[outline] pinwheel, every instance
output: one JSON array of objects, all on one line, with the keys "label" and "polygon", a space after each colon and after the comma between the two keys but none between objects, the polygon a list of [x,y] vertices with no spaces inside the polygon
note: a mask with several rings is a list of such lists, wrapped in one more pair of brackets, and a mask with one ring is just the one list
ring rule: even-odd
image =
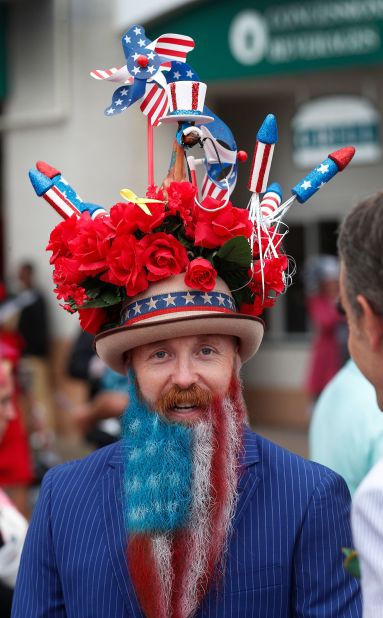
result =
[{"label": "pinwheel", "polygon": [[153,184],[154,180],[153,149],[153,133],[152,128],[158,124],[159,120],[167,111],[169,104],[165,90],[166,82],[163,72],[170,69],[172,65],[172,61],[185,62],[187,53],[195,48],[193,38],[187,36],[174,34],[163,34],[153,42],[146,37],[144,27],[135,24],[122,36],[121,40],[127,65],[104,70],[97,69],[91,72],[91,76],[96,79],[116,82],[124,84],[113,92],[111,105],[103,112],[108,116],[117,115],[124,111],[141,98],[140,110],[148,117],[148,173],[149,185]]}]

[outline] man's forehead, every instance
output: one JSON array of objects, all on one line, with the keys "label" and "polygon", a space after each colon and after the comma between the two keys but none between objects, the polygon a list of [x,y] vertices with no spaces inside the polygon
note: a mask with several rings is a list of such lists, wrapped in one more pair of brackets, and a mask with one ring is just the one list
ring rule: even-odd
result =
[{"label": "man's forehead", "polygon": [[177,346],[177,347],[198,345],[205,343],[214,344],[218,346],[223,346],[228,343],[232,343],[234,348],[237,344],[237,340],[235,336],[218,334],[197,334],[195,335],[191,335],[157,340],[136,347],[131,350],[133,354],[150,349],[154,347],[163,346]]}]

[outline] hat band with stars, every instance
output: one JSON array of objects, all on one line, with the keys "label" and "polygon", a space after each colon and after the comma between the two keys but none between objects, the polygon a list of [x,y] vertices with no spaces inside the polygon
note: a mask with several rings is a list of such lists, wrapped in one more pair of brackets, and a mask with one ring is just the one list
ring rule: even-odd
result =
[{"label": "hat band with stars", "polygon": [[177,292],[154,295],[129,304],[124,309],[121,316],[121,325],[131,325],[137,322],[171,313],[200,311],[204,312],[209,311],[228,313],[236,313],[236,308],[232,297],[221,292],[207,292],[203,293],[193,290],[185,292]]}]

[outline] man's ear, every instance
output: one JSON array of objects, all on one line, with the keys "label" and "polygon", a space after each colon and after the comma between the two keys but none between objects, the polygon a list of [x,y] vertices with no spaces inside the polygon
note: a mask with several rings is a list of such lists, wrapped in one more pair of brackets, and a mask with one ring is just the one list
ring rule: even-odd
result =
[{"label": "man's ear", "polygon": [[375,312],[366,297],[362,295],[357,295],[356,299],[361,309],[362,313],[359,320],[369,341],[372,351],[378,351],[379,349],[383,349],[383,316]]}]

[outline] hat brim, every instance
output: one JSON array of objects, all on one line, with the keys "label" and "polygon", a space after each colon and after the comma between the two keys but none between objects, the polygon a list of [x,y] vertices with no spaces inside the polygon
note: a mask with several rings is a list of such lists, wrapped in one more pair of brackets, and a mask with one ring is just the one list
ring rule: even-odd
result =
[{"label": "hat brim", "polygon": [[201,115],[185,114],[186,115],[180,114],[181,115],[169,115],[161,117],[158,121],[164,124],[174,123],[175,121],[180,122],[184,121],[189,122],[195,122],[196,125],[201,124],[206,124],[215,120],[213,117]]},{"label": "hat brim", "polygon": [[231,315],[223,314],[205,315],[160,320],[145,324],[140,323],[129,326],[122,326],[99,333],[95,339],[95,346],[98,356],[113,370],[124,375],[126,374],[126,368],[125,353],[135,347],[176,337],[211,334],[212,335],[229,335],[237,337],[240,341],[239,352],[242,362],[249,360],[257,351],[263,338],[264,324],[259,317],[236,313]]}]

